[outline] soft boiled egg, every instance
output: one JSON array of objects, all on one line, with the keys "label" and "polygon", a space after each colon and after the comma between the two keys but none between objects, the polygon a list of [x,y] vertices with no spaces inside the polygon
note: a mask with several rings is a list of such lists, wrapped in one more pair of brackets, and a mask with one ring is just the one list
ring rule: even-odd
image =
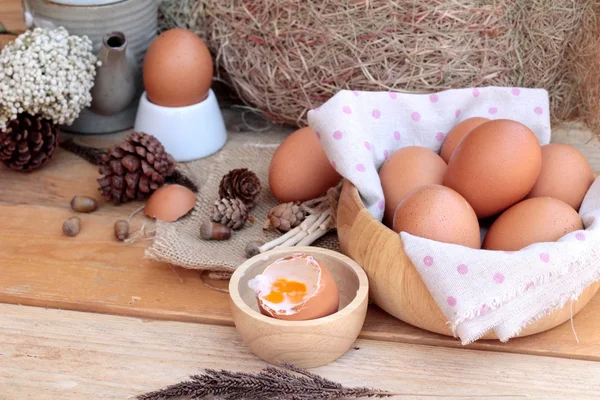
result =
[{"label": "soft boiled egg", "polygon": [[256,293],[260,311],[265,315],[278,319],[296,321],[316,319],[330,315],[338,311],[339,305],[339,292],[338,287],[333,277],[326,268],[309,255],[303,254],[298,254],[277,260],[266,268],[263,273],[250,280],[247,285]]}]

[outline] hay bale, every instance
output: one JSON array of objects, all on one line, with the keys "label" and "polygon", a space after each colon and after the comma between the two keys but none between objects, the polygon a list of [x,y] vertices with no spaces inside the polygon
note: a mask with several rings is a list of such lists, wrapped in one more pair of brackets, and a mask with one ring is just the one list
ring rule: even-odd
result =
[{"label": "hay bale", "polygon": [[306,112],[324,102],[341,89],[426,93],[454,88],[490,85],[546,88],[550,94],[553,121],[565,120],[578,114],[594,127],[598,127],[598,96],[600,90],[597,53],[600,25],[597,18],[598,2],[590,0],[540,0],[491,2],[469,0],[447,1],[441,0],[359,1],[326,0],[321,2],[277,0],[167,0],[162,4],[163,28],[178,26],[192,30],[206,40],[214,55],[221,79],[228,83],[245,103],[260,110],[272,120],[300,125],[306,125]]}]

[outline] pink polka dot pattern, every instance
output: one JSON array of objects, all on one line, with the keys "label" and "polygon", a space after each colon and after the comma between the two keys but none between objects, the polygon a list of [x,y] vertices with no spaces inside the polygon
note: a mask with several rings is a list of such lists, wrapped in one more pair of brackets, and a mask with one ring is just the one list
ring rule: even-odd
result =
[{"label": "pink polka dot pattern", "polygon": [[401,136],[400,132],[396,131],[394,133],[394,139],[397,141],[399,141],[401,137]]},{"label": "pink polka dot pattern", "polygon": [[336,140],[341,140],[343,136],[342,132],[340,131],[335,131],[333,134],[333,138]]},{"label": "pink polka dot pattern", "polygon": [[497,284],[501,284],[503,283],[505,278],[503,274],[499,273],[495,273],[493,277],[493,279]]},{"label": "pink polka dot pattern", "polygon": [[316,136],[320,141],[321,137],[321,134],[317,131],[315,131]]},{"label": "pink polka dot pattern", "polygon": [[542,252],[544,253],[540,253],[539,257],[542,262],[547,263],[550,261],[550,257],[548,253]]},{"label": "pink polka dot pattern", "polygon": [[575,238],[579,241],[585,241],[586,238],[584,233],[580,232],[578,232],[577,234],[576,232]]},{"label": "pink polka dot pattern", "polygon": [[461,114],[462,113],[460,109],[457,109],[455,112],[455,118],[459,118]]},{"label": "pink polka dot pattern", "polygon": [[535,113],[539,115],[542,115],[543,111],[544,110],[540,107],[536,107],[534,110]]},{"label": "pink polka dot pattern", "polygon": [[433,264],[433,258],[430,256],[425,256],[423,260],[424,265],[429,267],[430,266]]},{"label": "pink polka dot pattern", "polygon": [[338,168],[337,167],[337,165],[335,161],[331,161],[331,164],[334,169]]},{"label": "pink polka dot pattern", "polygon": [[364,164],[360,163],[356,165],[356,169],[360,172],[365,172],[366,170],[366,168]]},{"label": "pink polka dot pattern", "polygon": [[487,304],[483,304],[480,308],[480,314],[484,314],[488,312],[489,310],[489,308]]},{"label": "pink polka dot pattern", "polygon": [[513,88],[511,91],[511,93],[515,96],[519,96],[520,94],[520,89],[518,88]]},{"label": "pink polka dot pattern", "polygon": [[385,160],[386,158],[386,161],[389,156],[389,154],[388,150],[384,150],[383,155]]},{"label": "pink polka dot pattern", "polygon": [[380,210],[384,210],[385,206],[385,202],[383,199],[378,202],[378,207]]},{"label": "pink polka dot pattern", "polygon": [[488,110],[489,114],[494,115],[498,112],[498,109],[495,107],[490,107]]},{"label": "pink polka dot pattern", "polygon": [[449,296],[447,299],[447,304],[452,307],[456,306],[457,304],[457,299],[453,296]]},{"label": "pink polka dot pattern", "polygon": [[393,92],[389,92],[388,94],[391,99],[395,100],[397,98],[397,94]]},{"label": "pink polka dot pattern", "polygon": [[376,109],[372,111],[372,117],[376,119],[379,119],[381,116],[381,112],[378,110]]},{"label": "pink polka dot pattern", "polygon": [[569,266],[568,271],[569,273],[573,272],[574,268],[574,264],[572,262]]},{"label": "pink polka dot pattern", "polygon": [[358,97],[359,96],[359,92],[355,90],[354,92],[353,90],[353,94]]},{"label": "pink polka dot pattern", "polygon": [[343,110],[343,112],[347,114],[351,114],[352,113],[352,109],[348,106],[344,106],[342,110]]},{"label": "pink polka dot pattern", "polygon": [[430,101],[433,103],[434,103],[438,102],[439,98],[440,97],[436,94],[431,94],[429,97]]},{"label": "pink polka dot pattern", "polygon": [[474,88],[472,93],[473,97],[478,97],[480,95],[480,91],[476,88]]},{"label": "pink polka dot pattern", "polygon": [[459,264],[457,268],[457,272],[462,275],[466,275],[468,272],[468,267],[464,264]]},{"label": "pink polka dot pattern", "polygon": [[421,115],[417,112],[413,112],[411,115],[411,119],[416,122],[420,121],[421,117]]},{"label": "pink polka dot pattern", "polygon": [[367,141],[364,142],[364,147],[368,150],[370,151],[371,149],[371,144]]},{"label": "pink polka dot pattern", "polygon": [[442,132],[438,132],[435,137],[436,137],[436,140],[440,142],[444,142],[443,141],[445,137],[444,133]]},{"label": "pink polka dot pattern", "polygon": [[533,288],[534,284],[533,282],[528,282],[530,283],[527,283],[525,287],[525,291],[528,291],[532,286]]}]

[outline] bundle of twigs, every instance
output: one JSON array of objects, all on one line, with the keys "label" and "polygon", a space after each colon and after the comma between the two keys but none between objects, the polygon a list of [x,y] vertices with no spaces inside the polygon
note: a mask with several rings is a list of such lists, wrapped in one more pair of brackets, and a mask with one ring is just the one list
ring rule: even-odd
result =
[{"label": "bundle of twigs", "polygon": [[[246,248],[246,254],[248,258],[275,248],[284,248],[298,246],[308,246],[313,244],[317,240],[326,234],[336,229],[336,219],[338,203],[343,183],[343,179],[338,185],[329,189],[324,196],[303,202],[298,205],[303,214],[303,220],[296,226],[271,241],[266,243],[258,242],[250,242]],[[265,227],[269,226],[268,222]]]}]

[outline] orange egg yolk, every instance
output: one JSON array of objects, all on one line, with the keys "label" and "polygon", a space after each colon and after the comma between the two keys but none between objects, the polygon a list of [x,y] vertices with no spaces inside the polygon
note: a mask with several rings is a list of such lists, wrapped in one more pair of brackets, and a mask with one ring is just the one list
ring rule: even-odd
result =
[{"label": "orange egg yolk", "polygon": [[290,302],[295,303],[301,302],[307,292],[307,288],[305,284],[301,282],[288,280],[284,278],[279,278],[272,285],[270,293],[265,296],[264,299],[275,304],[282,303],[286,297]]}]

